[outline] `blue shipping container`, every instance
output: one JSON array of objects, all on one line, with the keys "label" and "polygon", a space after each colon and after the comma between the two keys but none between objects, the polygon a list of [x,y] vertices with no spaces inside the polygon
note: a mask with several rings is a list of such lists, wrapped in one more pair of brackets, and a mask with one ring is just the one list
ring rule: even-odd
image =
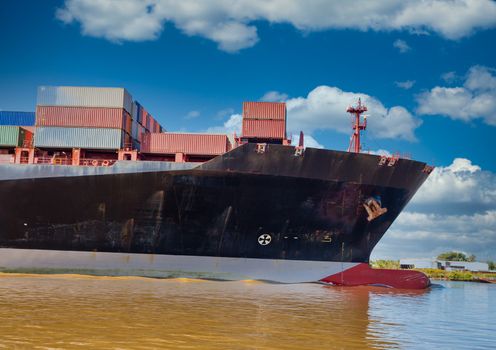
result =
[{"label": "blue shipping container", "polygon": [[31,112],[9,111],[0,111],[0,125],[28,126],[35,126],[35,112]]}]

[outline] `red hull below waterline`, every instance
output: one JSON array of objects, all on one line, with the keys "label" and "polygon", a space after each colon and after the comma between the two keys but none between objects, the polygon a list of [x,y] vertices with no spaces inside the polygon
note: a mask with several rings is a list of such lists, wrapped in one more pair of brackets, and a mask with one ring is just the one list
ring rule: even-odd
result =
[{"label": "red hull below waterline", "polygon": [[430,286],[431,283],[428,277],[423,273],[418,271],[406,270],[378,269],[374,269],[364,262],[353,267],[333,275],[323,278],[321,282],[329,283],[335,285],[348,286],[371,285],[378,285],[392,288],[409,289],[424,289]]}]

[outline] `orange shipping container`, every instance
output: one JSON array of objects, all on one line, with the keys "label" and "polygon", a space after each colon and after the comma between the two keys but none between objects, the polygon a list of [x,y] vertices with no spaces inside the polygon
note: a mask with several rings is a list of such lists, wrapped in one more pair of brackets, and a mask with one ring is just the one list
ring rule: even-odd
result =
[{"label": "orange shipping container", "polygon": [[278,102],[243,102],[243,119],[265,119],[282,120],[286,120],[286,104]]},{"label": "orange shipping container", "polygon": [[277,139],[286,139],[286,120],[271,120],[243,119],[242,128],[242,137],[260,138]]},{"label": "orange shipping container", "polygon": [[107,128],[118,128],[130,132],[131,128],[131,117],[129,113],[123,109],[119,108],[78,107],[48,106],[37,106],[36,113],[36,126],[49,126],[72,127]]},{"label": "orange shipping container", "polygon": [[142,152],[146,153],[169,154],[182,153],[190,155],[219,155],[229,151],[229,141],[226,135],[214,134],[199,134],[177,133],[151,133],[145,135],[141,149]]}]

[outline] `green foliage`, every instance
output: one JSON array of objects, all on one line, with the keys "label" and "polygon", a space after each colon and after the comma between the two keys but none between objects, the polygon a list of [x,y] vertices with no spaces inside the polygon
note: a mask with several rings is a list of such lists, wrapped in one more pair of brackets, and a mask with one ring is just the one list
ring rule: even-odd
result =
[{"label": "green foliage", "polygon": [[474,277],[472,273],[468,271],[449,271],[447,277],[448,279],[454,281],[470,281],[474,279]]},{"label": "green foliage", "polygon": [[445,270],[428,268],[429,269],[418,269],[421,271],[426,274],[429,278],[440,279],[446,279],[447,277],[447,273]]},{"label": "green foliage", "polygon": [[400,267],[400,265],[399,260],[375,260],[377,261],[372,261],[371,264],[373,268],[382,269],[399,269]]},{"label": "green foliage", "polygon": [[468,256],[461,252],[449,251],[451,252],[446,252],[439,255],[438,255],[437,259],[439,260],[448,261],[458,261],[471,262],[475,261],[476,257],[476,256],[472,254],[472,255]]},{"label": "green foliage", "polygon": [[488,261],[489,270],[496,270],[496,263],[493,261]]}]

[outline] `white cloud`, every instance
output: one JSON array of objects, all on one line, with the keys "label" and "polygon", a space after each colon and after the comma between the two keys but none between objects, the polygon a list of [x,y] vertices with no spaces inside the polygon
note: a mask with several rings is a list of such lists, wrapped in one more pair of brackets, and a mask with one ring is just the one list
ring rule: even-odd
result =
[{"label": "white cloud", "polygon": [[242,115],[240,114],[233,114],[228,118],[229,119],[222,124],[224,125],[218,126],[214,126],[209,128],[204,132],[211,133],[220,133],[227,134],[231,135],[231,134],[235,133],[239,136],[241,134],[242,122]]},{"label": "white cloud", "polygon": [[234,109],[232,108],[227,108],[220,110],[216,113],[215,118],[217,119],[221,119],[225,117],[234,113]]},{"label": "white cloud", "polygon": [[199,117],[201,113],[200,112],[196,110],[191,110],[193,111],[188,112],[185,118],[186,119],[193,119]]},{"label": "white cloud", "polygon": [[447,83],[450,84],[454,82],[458,79],[456,72],[452,71],[441,74],[441,78]]},{"label": "white cloud", "polygon": [[393,224],[372,254],[374,259],[381,258],[434,257],[443,251],[454,250],[463,251],[477,256],[482,259],[496,259],[496,174],[482,169],[467,159],[457,158],[448,166],[436,168],[430,175],[406,209]]},{"label": "white cloud", "polygon": [[394,223],[374,251],[372,259],[383,258],[397,259],[402,258],[432,258],[443,252],[452,250],[463,251],[469,254],[474,254],[481,260],[496,259],[496,209],[468,215],[445,215],[411,212],[403,212]]},{"label": "white cloud", "polygon": [[260,101],[271,102],[282,102],[288,99],[288,95],[287,94],[276,91],[270,91],[266,93],[260,98]]},{"label": "white cloud", "polygon": [[425,205],[427,213],[431,210],[432,206],[438,206],[444,210],[454,212],[456,211],[465,212],[469,210],[484,210],[493,207],[496,209],[496,175],[490,172],[482,171],[480,167],[472,164],[470,160],[462,158],[456,158],[451,165],[444,167],[438,167],[433,171],[413,199],[411,205],[416,211],[420,211]]},{"label": "white cloud", "polygon": [[386,156],[388,157],[392,155],[392,153],[390,151],[382,149],[377,149],[379,150],[374,150],[370,151],[370,154],[378,155],[382,156]]},{"label": "white cloud", "polygon": [[414,131],[422,122],[413,116],[408,110],[401,106],[395,106],[387,108],[377,99],[366,94],[344,91],[336,87],[320,86],[313,90],[305,97],[291,98],[286,101],[288,112],[288,129],[295,131],[302,130],[306,133],[311,134],[316,130],[324,130],[328,129],[348,134],[350,133],[350,118],[346,111],[348,106],[356,103],[359,97],[368,108],[369,115],[367,128],[373,137],[380,138],[399,138],[411,141],[415,140]]},{"label": "white cloud", "polygon": [[[317,141],[314,137],[310,135],[304,134],[304,147],[317,148],[323,149],[325,147]],[[296,133],[292,135],[292,145],[296,145],[295,146],[299,145],[300,133]]]},{"label": "white cloud", "polygon": [[156,39],[162,31],[165,22],[171,22],[185,34],[204,37],[217,43],[221,50],[232,52],[253,46],[259,40],[255,24],[258,20],[273,23],[287,23],[304,32],[332,29],[352,29],[364,31],[370,30],[379,31],[406,30],[415,33],[425,33],[434,32],[448,39],[458,39],[471,34],[478,29],[493,28],[496,24],[496,4],[490,0],[425,0],[395,1],[391,0],[372,2],[365,0],[346,1],[315,0],[310,3],[302,0],[206,0],[66,0],[64,4],[56,13],[57,18],[65,23],[80,22],[83,35],[101,37],[114,41],[128,40],[135,41]]},{"label": "white cloud", "polygon": [[470,121],[474,119],[482,118],[487,124],[496,126],[496,79],[495,70],[491,68],[480,66],[474,66],[469,69],[463,87],[441,87],[437,86],[428,91],[417,96],[418,107],[417,112],[424,115],[443,115],[455,119],[466,121]]},{"label": "white cloud", "polygon": [[411,48],[404,40],[398,39],[394,41],[393,46],[398,49],[400,53],[405,53],[411,50]]},{"label": "white cloud", "polygon": [[466,80],[463,87],[472,91],[490,91],[494,92],[496,89],[496,77],[494,74],[496,73],[496,69],[482,66],[474,66],[469,69]]},{"label": "white cloud", "polygon": [[111,41],[119,42],[124,40],[129,41],[135,41],[152,40],[157,39],[163,28],[163,19],[157,14],[152,1],[120,0],[106,0],[102,1],[82,0],[69,0],[65,2],[64,7],[57,9],[56,13],[56,17],[63,22],[67,24],[74,22],[80,22],[82,34],[95,37],[102,37]]},{"label": "white cloud", "polygon": [[411,89],[415,83],[417,81],[412,80],[409,80],[405,81],[401,81],[403,82],[397,81],[396,80],[395,85],[400,88],[407,90]]}]

